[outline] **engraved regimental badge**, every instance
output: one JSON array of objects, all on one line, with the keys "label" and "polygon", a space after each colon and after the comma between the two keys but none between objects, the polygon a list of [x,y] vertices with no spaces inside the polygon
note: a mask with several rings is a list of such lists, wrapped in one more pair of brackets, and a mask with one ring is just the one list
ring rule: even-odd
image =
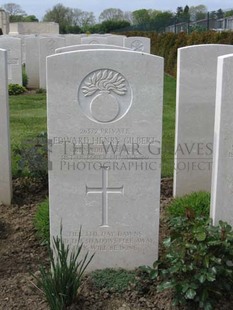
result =
[{"label": "engraved regimental badge", "polygon": [[129,110],[132,103],[132,91],[130,86],[128,82],[122,74],[113,70],[107,69],[101,69],[90,73],[83,80],[79,88],[78,93],[78,98],[79,104],[84,114],[91,120],[100,123],[110,123],[118,120],[125,116],[125,115]]},{"label": "engraved regimental badge", "polygon": [[134,40],[131,45],[131,49],[135,51],[144,51],[144,47],[143,43],[139,40]]}]

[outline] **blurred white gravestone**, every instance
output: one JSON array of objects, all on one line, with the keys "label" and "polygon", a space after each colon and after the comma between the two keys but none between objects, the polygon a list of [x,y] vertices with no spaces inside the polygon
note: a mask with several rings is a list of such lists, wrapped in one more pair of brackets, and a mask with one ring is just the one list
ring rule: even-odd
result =
[{"label": "blurred white gravestone", "polygon": [[213,157],[213,170],[212,177],[211,200],[211,211],[210,216],[213,220],[214,225],[218,224],[219,220],[227,221],[232,227],[233,223],[233,205],[232,207],[233,196],[233,124],[232,120],[233,110],[232,100],[233,96],[233,54],[224,56],[218,58],[217,85],[216,99],[215,122],[214,150]]},{"label": "blurred white gravestone", "polygon": [[125,39],[128,37],[121,35],[109,35],[111,36],[106,36],[107,40],[108,45],[109,44],[112,45],[123,46],[121,47],[125,46]]},{"label": "blurred white gravestone", "polygon": [[233,53],[233,45],[204,44],[206,45],[201,45],[186,47],[178,49],[177,78],[176,118],[175,149],[174,191],[174,196],[181,196],[196,191],[210,191],[211,187],[211,182],[213,149],[214,126],[215,108],[216,79],[217,71],[217,57],[226,54]]},{"label": "blurred white gravestone", "polygon": [[116,49],[129,50],[128,48],[124,47],[110,45],[104,44],[79,44],[81,45],[76,45],[59,48],[55,50],[55,53],[62,53],[66,52],[82,50],[93,49]]},{"label": "blurred white gravestone", "polygon": [[81,44],[81,37],[83,36],[79,35],[74,35],[66,34],[68,35],[64,35],[65,41],[65,45],[68,46],[74,45]]},{"label": "blurred white gravestone", "polygon": [[28,78],[28,87],[31,88],[39,88],[39,37],[29,37],[25,39],[25,65],[26,71]]},{"label": "blurred white gravestone", "polygon": [[141,265],[150,265],[157,259],[158,253],[160,190],[160,175],[163,84],[163,61],[161,57],[121,50],[86,50],[75,52],[71,52],[50,56],[47,61],[48,127],[49,140],[52,144],[50,159],[52,166],[49,172],[51,236],[59,235],[60,224],[62,220],[64,238],[69,245],[76,246],[80,226],[82,226],[82,240],[86,249],[96,253],[89,270],[111,267],[120,267],[131,269]]},{"label": "blurred white gravestone", "polygon": [[81,39],[81,43],[84,44],[107,44],[107,38],[103,37],[91,36],[87,36],[89,37],[82,37]]},{"label": "blurred white gravestone", "polygon": [[135,51],[142,52],[150,53],[151,47],[151,42],[150,38],[144,37],[127,37],[129,38],[125,38],[125,47],[129,48]]},{"label": "blurred white gravestone", "polygon": [[8,53],[7,60],[8,58],[8,84],[17,84],[22,85],[22,56],[21,43],[21,39],[19,38],[15,38],[7,36],[1,36],[0,39],[0,48],[2,49],[6,49]]},{"label": "blurred white gravestone", "polygon": [[10,147],[9,118],[9,114],[8,91],[7,66],[7,51],[0,49],[0,81],[1,79],[0,88],[0,147],[0,202],[8,205],[11,203],[12,193],[12,188],[11,167],[11,151]]},{"label": "blurred white gravestone", "polygon": [[45,89],[46,87],[46,57],[55,53],[55,51],[57,48],[65,46],[65,39],[66,38],[56,37],[52,36],[54,37],[40,38],[39,43],[39,87]]}]

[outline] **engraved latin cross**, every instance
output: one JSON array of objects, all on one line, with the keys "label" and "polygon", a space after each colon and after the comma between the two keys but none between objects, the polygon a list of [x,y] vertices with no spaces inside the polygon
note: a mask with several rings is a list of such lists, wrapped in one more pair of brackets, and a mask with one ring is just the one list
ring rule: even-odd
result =
[{"label": "engraved latin cross", "polygon": [[102,187],[90,187],[86,186],[86,194],[102,194],[102,223],[101,227],[109,227],[108,222],[108,194],[123,194],[124,192],[124,188],[123,186],[119,187],[109,187],[108,182],[108,173],[109,167],[103,166],[102,167]]}]

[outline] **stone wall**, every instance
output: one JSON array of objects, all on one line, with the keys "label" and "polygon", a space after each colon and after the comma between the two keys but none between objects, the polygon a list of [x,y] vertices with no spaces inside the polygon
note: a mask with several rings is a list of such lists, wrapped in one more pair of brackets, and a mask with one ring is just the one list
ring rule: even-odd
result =
[{"label": "stone wall", "polygon": [[59,34],[59,26],[57,23],[51,22],[19,22],[17,23],[10,23],[10,30],[9,34],[12,35],[16,35],[21,34],[25,35],[34,34]]}]

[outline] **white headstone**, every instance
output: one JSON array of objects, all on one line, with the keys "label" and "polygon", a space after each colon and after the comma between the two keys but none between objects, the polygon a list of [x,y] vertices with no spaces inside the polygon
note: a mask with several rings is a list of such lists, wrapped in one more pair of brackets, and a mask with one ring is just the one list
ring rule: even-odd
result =
[{"label": "white headstone", "polygon": [[233,210],[232,206],[233,196],[233,173],[232,175],[233,167],[233,124],[232,120],[233,110],[232,100],[233,96],[233,54],[224,56],[218,58],[217,85],[216,99],[215,122],[214,148],[211,196],[211,212],[210,216],[213,220],[213,224],[217,225],[220,220],[226,221],[233,226]]},{"label": "white headstone", "polygon": [[81,39],[81,43],[84,44],[107,44],[107,38],[103,37],[91,36],[87,36],[89,37],[82,37]]},{"label": "white headstone", "polygon": [[150,53],[151,47],[151,42],[150,38],[144,37],[127,37],[129,38],[125,38],[125,47],[129,48],[135,51]]},{"label": "white headstone", "polygon": [[46,87],[46,57],[55,53],[55,51],[57,48],[65,46],[65,39],[60,37],[48,37],[46,38],[40,38],[39,41],[39,87],[45,89]]},{"label": "white headstone", "polygon": [[26,71],[28,78],[28,87],[31,88],[39,88],[39,38],[37,37],[29,37],[25,39],[25,48],[26,52],[25,63]]},{"label": "white headstone", "polygon": [[124,47],[117,46],[104,44],[79,44],[81,45],[76,45],[59,48],[55,50],[55,53],[62,53],[66,52],[82,50],[93,49],[116,49],[121,50],[119,49],[125,50],[129,50],[128,48]]},{"label": "white headstone", "polygon": [[107,38],[107,43],[111,45],[124,46],[125,46],[125,42],[126,36],[120,35],[113,35],[105,37]]},{"label": "white headstone", "polygon": [[0,49],[0,99],[0,155],[0,202],[9,205],[11,202],[12,193],[11,164],[11,155],[10,145],[9,122],[9,113],[8,94],[8,90],[7,67],[7,51]]},{"label": "white headstone", "polygon": [[21,43],[21,39],[19,38],[14,38],[7,36],[0,36],[0,48],[2,49],[6,49],[8,52],[8,83],[22,85],[22,60]]},{"label": "white headstone", "polygon": [[21,50],[22,56],[21,58],[22,64],[25,64],[26,53],[25,48],[25,40],[28,36],[29,37],[33,35],[15,35],[11,37],[16,38],[20,38],[21,40]]},{"label": "white headstone", "polygon": [[80,225],[82,228],[82,239],[85,249],[96,253],[89,270],[111,267],[121,267],[131,269],[141,265],[151,265],[158,255],[159,210],[160,202],[160,175],[163,81],[163,58],[131,51],[115,50],[87,50],[53,55],[47,59],[48,125],[49,141],[53,144],[50,156],[49,187],[51,236],[58,235],[62,220],[64,238],[70,245],[76,246]]},{"label": "white headstone", "polygon": [[216,73],[217,75],[217,57],[229,53],[233,53],[233,45],[207,44],[181,48],[178,51],[177,76],[176,120],[175,149],[174,191],[174,196],[181,196],[196,191],[210,191],[211,187],[212,159],[213,155],[214,120],[215,114]]},{"label": "white headstone", "polygon": [[79,35],[68,35],[70,34],[64,36],[65,40],[65,41],[66,44],[64,45],[69,46],[74,45],[81,44],[81,37],[83,36]]}]

